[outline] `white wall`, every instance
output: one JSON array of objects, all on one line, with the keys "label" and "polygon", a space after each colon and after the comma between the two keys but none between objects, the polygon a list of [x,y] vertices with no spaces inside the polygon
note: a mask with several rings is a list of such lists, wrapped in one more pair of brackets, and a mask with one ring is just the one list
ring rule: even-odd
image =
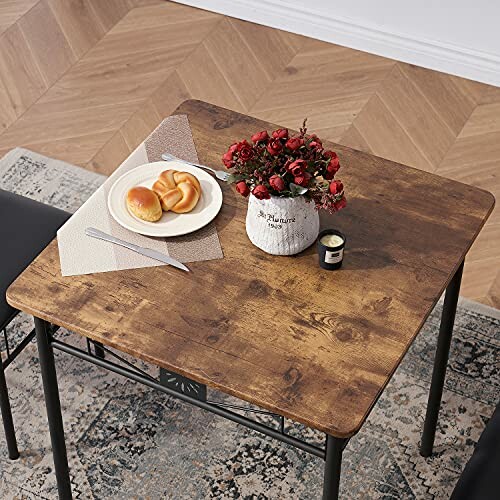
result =
[{"label": "white wall", "polygon": [[392,58],[500,86],[500,0],[284,0],[179,0],[180,2],[266,25],[305,35]]}]

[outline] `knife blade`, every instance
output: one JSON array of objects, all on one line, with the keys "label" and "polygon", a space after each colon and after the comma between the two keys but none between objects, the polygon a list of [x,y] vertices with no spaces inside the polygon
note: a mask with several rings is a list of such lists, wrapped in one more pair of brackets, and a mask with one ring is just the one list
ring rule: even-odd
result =
[{"label": "knife blade", "polygon": [[113,243],[145,256],[172,266],[187,272],[189,273],[190,269],[180,262],[162,253],[146,247],[142,247],[129,242],[125,241],[103,232],[95,228],[89,227],[85,229],[85,234],[90,237]]}]

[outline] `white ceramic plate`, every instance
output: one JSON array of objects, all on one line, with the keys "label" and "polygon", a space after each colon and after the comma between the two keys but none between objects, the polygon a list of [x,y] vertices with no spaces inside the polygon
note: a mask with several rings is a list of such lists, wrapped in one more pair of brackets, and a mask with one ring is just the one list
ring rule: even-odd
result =
[{"label": "white ceramic plate", "polygon": [[[203,170],[177,161],[159,161],[142,165],[119,177],[111,187],[108,198],[108,208],[114,219],[123,227],[139,234],[156,237],[170,237],[188,234],[205,226],[215,218],[221,208],[223,198],[221,189],[214,177]],[[143,186],[151,188],[161,172],[168,169],[172,169],[189,172],[197,177],[201,185],[202,193],[197,205],[190,213],[178,214],[171,212],[163,212],[162,218],[156,222],[149,222],[139,219],[129,211],[126,205],[126,195],[129,189],[135,186]]]}]

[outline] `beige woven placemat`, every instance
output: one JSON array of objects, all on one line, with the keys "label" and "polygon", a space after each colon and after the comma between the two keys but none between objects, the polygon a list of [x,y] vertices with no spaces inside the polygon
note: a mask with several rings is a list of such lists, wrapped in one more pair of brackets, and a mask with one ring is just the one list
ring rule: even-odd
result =
[{"label": "beige woven placemat", "polygon": [[187,116],[183,115],[175,115],[165,119],[150,135],[116,170],[107,180],[69,220],[57,233],[62,276],[66,276],[163,265],[162,263],[115,245],[85,236],[85,228],[94,227],[114,236],[136,244],[154,249],[169,255],[182,262],[190,262],[222,258],[223,254],[214,222],[193,234],[172,238],[153,238],[136,234],[123,228],[112,218],[107,207],[107,198],[109,191],[115,180],[128,171],[142,164],[161,160],[161,154],[165,151],[185,160],[197,162],[198,158]]}]

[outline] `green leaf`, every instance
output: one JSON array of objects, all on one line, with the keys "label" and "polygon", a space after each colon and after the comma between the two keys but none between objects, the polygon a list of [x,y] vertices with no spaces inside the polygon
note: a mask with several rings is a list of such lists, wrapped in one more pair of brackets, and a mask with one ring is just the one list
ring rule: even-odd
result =
[{"label": "green leaf", "polygon": [[231,173],[228,177],[227,180],[228,183],[233,184],[231,183],[236,183],[240,181],[245,179],[245,177],[244,175]]},{"label": "green leaf", "polygon": [[294,183],[289,183],[290,191],[293,197],[304,195],[308,190],[308,188],[301,186],[298,185]]}]

